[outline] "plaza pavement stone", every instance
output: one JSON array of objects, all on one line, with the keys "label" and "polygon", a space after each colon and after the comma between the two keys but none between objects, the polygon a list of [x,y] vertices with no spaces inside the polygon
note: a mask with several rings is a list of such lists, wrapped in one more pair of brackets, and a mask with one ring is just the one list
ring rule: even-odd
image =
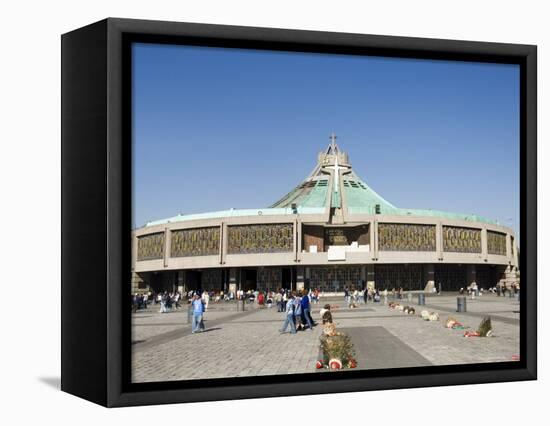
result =
[{"label": "plaza pavement stone", "polygon": [[[187,320],[188,312],[188,305],[183,305],[178,309],[174,309],[166,313],[160,313],[160,308],[158,304],[156,305],[151,305],[146,309],[140,310],[132,316],[132,343],[138,344],[154,337],[178,330],[183,330],[190,329],[191,325]],[[214,307],[208,310],[207,316],[209,321],[216,321],[237,314],[236,306],[231,306],[231,308],[222,309]]]},{"label": "plaza pavement stone", "polygon": [[[285,316],[272,308],[255,309],[247,305],[247,312],[238,312],[229,305],[222,307],[213,306],[205,315],[206,333],[190,334],[186,309],[168,314],[159,314],[157,309],[134,314],[132,368],[134,382],[144,382],[301,373],[314,372],[319,353],[319,338],[322,331],[321,326],[292,335],[278,333]],[[415,297],[410,304],[405,298],[400,304],[415,306],[416,312],[414,316],[392,309],[382,303],[361,305],[356,309],[347,308],[341,299],[321,300],[321,304],[313,305],[312,316],[319,322],[319,309],[327,302],[339,307],[332,312],[337,329],[345,329],[356,342],[359,368],[398,368],[416,362],[420,365],[439,365],[510,361],[514,355],[519,355],[519,304],[516,300],[489,295],[467,301],[467,313],[456,313],[456,294],[426,297],[426,306],[417,306]],[[445,329],[444,324],[447,317],[451,316],[475,331],[485,313],[491,316],[495,337],[483,338],[464,338],[464,330]],[[423,309],[440,313],[440,321],[432,322],[424,321],[418,316]]]}]

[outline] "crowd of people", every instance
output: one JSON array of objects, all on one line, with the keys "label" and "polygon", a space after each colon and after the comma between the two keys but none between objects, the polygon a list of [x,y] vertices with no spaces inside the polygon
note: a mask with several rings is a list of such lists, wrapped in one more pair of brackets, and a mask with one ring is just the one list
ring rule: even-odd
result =
[{"label": "crowd of people", "polygon": [[[381,293],[379,289],[376,289],[369,287],[360,290],[356,288],[352,288],[344,287],[344,299],[348,307],[353,307],[361,304],[365,304],[369,302],[378,303],[380,302],[383,296],[387,301],[388,292],[389,291],[385,290]],[[403,291],[401,287],[397,292],[393,288],[392,293],[401,299]]]},{"label": "crowd of people", "polygon": [[[511,298],[515,297],[519,293],[519,288],[516,283],[512,283],[508,288],[505,284],[495,286],[488,289],[486,291],[492,294],[496,294],[497,296],[501,296],[506,297],[507,294]],[[484,295],[485,289],[483,288],[478,288],[477,284],[474,283],[467,287],[459,289],[459,294],[468,294],[472,299],[476,296]]]},{"label": "crowd of people", "polygon": [[[171,292],[166,291],[157,293],[153,292],[135,293],[132,297],[132,310],[135,312],[139,310],[147,309],[151,303],[159,307],[159,313],[165,313],[178,310],[182,307],[182,303],[187,305],[192,304],[198,294],[206,310],[211,302],[216,303],[239,300],[249,304],[255,303],[260,307],[265,307],[269,308],[276,307],[278,312],[286,312],[288,303],[293,293],[287,289],[281,289],[277,291],[267,290],[263,291],[250,289],[246,291],[240,290],[233,292],[192,290],[181,293],[179,291]],[[376,303],[380,302],[383,296],[387,301],[388,290],[381,291],[368,288],[361,290],[345,287],[344,292],[345,300],[348,306],[362,304],[371,301]],[[294,299],[306,296],[311,304],[316,304],[320,303],[322,292],[316,288],[294,293]],[[393,289],[391,293],[398,298],[402,297],[402,289]]]},{"label": "crowd of people", "polygon": [[280,290],[276,295],[278,311],[285,313],[285,319],[282,327],[280,330],[281,333],[286,333],[287,328],[290,328],[290,333],[295,334],[301,330],[308,330],[313,331],[313,329],[316,324],[311,315],[311,303],[318,303],[318,293],[315,297],[312,291],[291,292]]},{"label": "crowd of people", "polygon": [[156,293],[151,291],[143,293],[135,293],[132,297],[132,310],[135,312],[143,309],[147,309],[151,303],[157,306],[160,306],[159,312],[162,313],[178,310],[182,307],[182,303],[187,304],[192,303],[194,296],[197,295],[203,300],[207,307],[211,298],[208,292],[203,292],[191,290],[182,294],[178,291],[174,292],[165,291]]},{"label": "crowd of people", "polygon": [[192,290],[182,295],[179,291],[171,292],[166,291],[157,293],[152,292],[136,293],[132,296],[132,308],[134,312],[148,308],[151,303],[159,307],[159,313],[165,313],[178,310],[182,307],[182,301],[191,308],[192,328],[192,333],[199,333],[204,331],[204,314],[207,310],[211,300],[217,302],[237,299],[251,303],[255,303],[260,307],[271,308],[276,305],[278,312],[285,312],[291,316],[287,316],[288,323],[284,326],[285,330],[290,324],[292,333],[307,329],[312,330],[316,324],[311,315],[311,304],[319,303],[320,293],[318,289],[312,289],[308,291],[302,291],[298,293],[283,289],[277,291],[257,291],[250,290],[245,292],[240,290],[233,295],[229,293]]}]

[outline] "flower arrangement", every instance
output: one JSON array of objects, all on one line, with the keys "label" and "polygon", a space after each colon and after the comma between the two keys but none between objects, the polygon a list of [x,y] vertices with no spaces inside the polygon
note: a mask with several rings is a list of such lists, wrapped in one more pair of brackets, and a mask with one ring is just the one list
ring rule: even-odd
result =
[{"label": "flower arrangement", "polygon": [[484,317],[479,326],[477,331],[473,332],[466,332],[464,333],[464,337],[489,337],[491,336],[493,331],[492,328],[491,319],[488,315],[487,317]]},{"label": "flower arrangement", "polygon": [[463,324],[459,322],[455,319],[452,317],[448,317],[446,321],[445,327],[447,328],[454,329],[462,329],[466,328]]},{"label": "flower arrangement", "polygon": [[414,315],[415,313],[415,308],[411,306],[405,306],[403,310],[403,312],[410,315]]},{"label": "flower arrangement", "polygon": [[351,339],[347,334],[341,332],[337,332],[333,324],[329,324],[333,326],[328,328],[328,333],[324,333],[320,338],[321,343],[320,348],[324,358],[317,363],[317,368],[320,368],[319,365],[327,367],[332,370],[339,370],[345,368],[354,368],[358,365],[355,360],[355,353]]},{"label": "flower arrangement", "polygon": [[335,324],[331,322],[329,323],[325,323],[323,326],[323,335],[328,336],[335,336],[337,332],[336,329]]},{"label": "flower arrangement", "polygon": [[430,312],[426,310],[424,310],[421,312],[421,316],[423,320],[428,321],[438,321],[439,319],[439,314],[436,312]]}]

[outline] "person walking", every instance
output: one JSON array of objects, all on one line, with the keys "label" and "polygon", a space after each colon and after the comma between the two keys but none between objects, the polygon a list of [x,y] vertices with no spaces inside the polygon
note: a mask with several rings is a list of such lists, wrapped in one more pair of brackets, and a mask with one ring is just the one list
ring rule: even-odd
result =
[{"label": "person walking", "polygon": [[304,323],[308,322],[307,323],[310,331],[313,331],[313,323],[310,312],[310,300],[308,294],[307,295],[304,291],[304,294],[301,299],[301,304],[302,316],[305,321],[301,321]]},{"label": "person walking", "polygon": [[282,329],[278,330],[282,333],[286,333],[286,330],[289,325],[290,327],[290,333],[292,334],[296,334],[296,329],[294,316],[294,310],[293,295],[291,295],[289,300],[287,304],[286,303],[285,321],[283,325]]},{"label": "person walking", "polygon": [[159,312],[162,313],[166,313],[168,312],[167,305],[167,301],[168,297],[166,292],[164,292],[161,297],[160,302],[161,307]]},{"label": "person walking", "polygon": [[172,306],[172,297],[173,297],[172,293],[167,293],[166,291],[165,307],[167,311],[167,312],[171,310]]},{"label": "person walking", "polygon": [[181,306],[179,302],[181,297],[181,295],[178,290],[178,292],[175,293],[174,298],[174,303],[173,303],[175,310],[178,310]]},{"label": "person walking", "polygon": [[208,292],[206,291],[204,291],[202,295],[202,298],[204,305],[205,310],[209,309],[208,308],[210,297]]},{"label": "person walking", "polygon": [[[296,296],[292,295],[294,296],[294,300],[292,302],[294,306],[294,312],[296,327],[297,330],[301,330],[303,328],[302,321],[302,307],[301,305],[302,297],[301,297],[297,295]],[[291,301],[288,302],[291,303]]]},{"label": "person walking", "polygon": [[275,302],[277,306],[277,312],[284,312],[282,304],[282,295],[280,291],[276,293],[275,298]]},{"label": "person walking", "polygon": [[193,298],[192,305],[193,314],[192,329],[192,334],[197,333],[202,331],[201,326],[203,322],[204,307],[203,302],[198,294],[195,294]]}]

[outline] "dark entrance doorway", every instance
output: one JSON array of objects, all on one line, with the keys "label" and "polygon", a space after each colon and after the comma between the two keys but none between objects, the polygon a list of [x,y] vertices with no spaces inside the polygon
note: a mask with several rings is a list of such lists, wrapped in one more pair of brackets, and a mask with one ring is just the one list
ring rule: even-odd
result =
[{"label": "dark entrance doorway", "polygon": [[165,291],[162,280],[162,275],[163,274],[154,272],[151,274],[150,281],[150,285],[152,289],[155,293],[161,293]]},{"label": "dark entrance doorway", "polygon": [[223,270],[222,268],[222,286],[221,290],[225,293],[227,293],[229,290],[229,283],[230,277],[229,270],[228,268],[224,268]]},{"label": "dark entrance doorway", "polygon": [[499,265],[476,265],[476,276],[475,280],[479,288],[488,289],[492,287],[497,287],[501,279],[504,278],[505,266]]},{"label": "dark entrance doorway", "polygon": [[150,276],[150,286],[153,292],[158,293],[169,292],[173,292],[177,287],[178,280],[177,276],[177,272],[169,271],[171,272],[152,272]]},{"label": "dark entrance doorway", "polygon": [[245,291],[252,290],[256,290],[257,288],[257,270],[255,269],[244,269],[243,272],[243,290]]},{"label": "dark entrance doorway", "polygon": [[437,264],[434,269],[434,277],[436,286],[441,286],[441,291],[457,291],[461,288],[466,288],[468,284],[466,273],[466,265],[458,264],[445,264],[443,265]]},{"label": "dark entrance doorway", "polygon": [[295,279],[293,271],[293,268],[282,268],[282,288],[291,290],[295,288]]},{"label": "dark entrance doorway", "polygon": [[195,290],[202,290],[202,275],[201,271],[192,270],[188,270],[186,271],[185,272],[185,283],[186,291]]}]

